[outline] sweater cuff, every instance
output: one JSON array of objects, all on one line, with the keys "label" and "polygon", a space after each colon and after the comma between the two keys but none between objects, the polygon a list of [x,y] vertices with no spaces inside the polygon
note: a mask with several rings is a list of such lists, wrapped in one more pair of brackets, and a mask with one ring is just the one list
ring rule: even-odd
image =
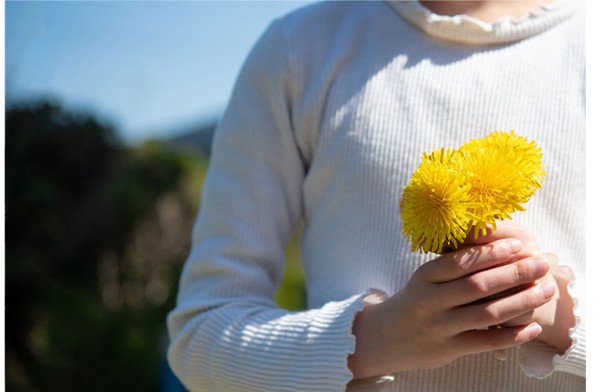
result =
[{"label": "sweater cuff", "polygon": [[586,378],[586,336],[585,305],[584,296],[585,286],[582,281],[575,285],[575,276],[571,269],[567,267],[563,267],[564,275],[569,281],[568,288],[568,292],[574,303],[575,326],[569,330],[569,336],[573,342],[564,354],[560,355],[555,348],[543,342],[535,340],[522,345],[519,352],[520,366],[526,375],[540,379],[544,379],[556,371],[569,373]]},{"label": "sweater cuff", "polygon": [[[348,356],[355,351],[355,339],[352,330],[355,315],[363,309],[364,300],[371,292],[365,292],[340,301],[330,302],[319,308],[300,312],[290,313],[279,310],[262,311],[252,317],[252,322],[243,327],[237,338],[232,334],[231,338],[221,340],[223,345],[231,345],[231,349],[220,351],[228,355],[216,355],[210,373],[214,383],[218,384],[218,380],[228,379],[233,374],[237,375],[233,383],[247,391],[265,391],[265,385],[269,385],[268,390],[289,391],[306,391],[310,390],[331,391],[343,390],[353,376],[348,367]],[[252,360],[254,369],[261,368],[260,372],[254,371],[248,372],[247,360]],[[224,389],[237,390],[232,384]],[[232,358],[229,353],[237,352],[236,358]],[[250,354],[252,358],[243,358]]]}]

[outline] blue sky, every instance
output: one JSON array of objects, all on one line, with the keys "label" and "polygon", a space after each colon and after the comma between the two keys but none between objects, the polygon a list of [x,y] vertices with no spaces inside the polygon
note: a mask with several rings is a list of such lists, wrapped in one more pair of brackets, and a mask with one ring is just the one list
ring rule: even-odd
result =
[{"label": "blue sky", "polygon": [[7,102],[47,96],[56,98],[67,107],[91,112],[115,125],[125,140],[135,142],[151,137],[166,137],[192,124],[210,120],[219,116],[226,104],[236,76],[252,45],[272,20],[312,1],[205,1],[187,2],[157,1],[101,2],[79,1],[58,2],[50,1],[6,1],[5,6],[6,33],[5,52],[6,90]]}]

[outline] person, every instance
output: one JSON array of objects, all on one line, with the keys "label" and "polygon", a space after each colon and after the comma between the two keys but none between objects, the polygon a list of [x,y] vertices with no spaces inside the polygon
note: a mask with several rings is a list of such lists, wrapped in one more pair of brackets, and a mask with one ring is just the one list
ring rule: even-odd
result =
[{"label": "person", "polygon": [[[202,391],[338,391],[342,390],[437,391],[583,391],[585,387],[585,112],[584,12],[579,0],[511,2],[490,0],[477,2],[326,2],[308,5],[274,21],[252,49],[240,73],[226,111],[217,129],[190,254],[182,272],[177,304],[167,318],[170,335],[169,363],[188,389]],[[443,146],[454,147],[494,130],[511,131],[536,141],[542,150],[547,178],[523,211],[480,238],[469,237],[461,248],[438,255],[415,252],[404,238],[398,205],[404,188],[424,153]],[[277,307],[271,299],[283,272],[285,245],[301,221],[303,225],[301,245],[307,288],[307,310],[292,312]],[[494,352],[506,350],[506,361],[498,361]]]}]

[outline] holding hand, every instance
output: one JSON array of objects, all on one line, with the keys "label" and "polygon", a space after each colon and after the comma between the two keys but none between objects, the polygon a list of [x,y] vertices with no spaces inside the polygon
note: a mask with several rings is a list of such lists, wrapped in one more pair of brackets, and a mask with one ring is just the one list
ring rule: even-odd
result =
[{"label": "holding hand", "polygon": [[[353,331],[356,337],[356,352],[349,357],[349,366],[356,379],[409,370],[428,369],[443,366],[464,355],[497,350],[520,345],[538,337],[542,332],[542,320],[547,323],[554,304],[540,310],[543,305],[557,301],[557,285],[549,273],[550,266],[530,233],[519,225],[501,223],[494,232],[475,240],[458,250],[442,255],[417,269],[404,289],[380,304],[365,304],[365,309],[356,316]],[[486,328],[503,324],[502,329]]]},{"label": "holding hand", "polygon": [[[549,290],[549,286],[555,286],[554,294],[550,301],[528,313],[500,325],[513,326],[523,325],[534,321],[542,325],[542,333],[536,338],[556,348],[558,353],[562,354],[569,348],[572,343],[568,333],[569,329],[575,325],[573,310],[574,305],[567,289],[569,282],[569,274],[563,269],[568,268],[558,266],[557,255],[544,253],[544,257],[549,263],[550,271],[535,283]],[[494,232],[488,231],[488,235],[472,243],[482,243],[493,240],[513,237],[518,238],[525,243],[528,248],[539,254],[539,249],[532,234],[521,226],[508,222],[500,222]]]}]

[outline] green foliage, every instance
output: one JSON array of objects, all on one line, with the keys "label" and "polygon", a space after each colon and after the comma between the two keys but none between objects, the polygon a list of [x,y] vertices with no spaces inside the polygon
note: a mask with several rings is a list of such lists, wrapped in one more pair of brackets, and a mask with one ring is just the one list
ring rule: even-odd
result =
[{"label": "green foliage", "polygon": [[[194,149],[172,149],[164,142],[150,141],[138,147],[123,146],[117,139],[114,129],[88,115],[69,112],[52,102],[40,102],[8,108],[6,116],[6,388],[13,391],[84,391],[158,390],[167,340],[165,327],[166,315],[174,306],[179,274],[189,251],[190,234],[199,203],[201,185],[207,168],[207,160]],[[304,283],[297,234],[288,247],[285,274],[275,299],[284,308],[298,310],[306,306]]]},{"label": "green foliage", "polygon": [[301,263],[301,255],[299,239],[301,231],[300,227],[294,235],[287,247],[285,256],[286,262],[284,273],[279,286],[274,296],[275,302],[284,309],[293,310],[303,310],[307,308],[306,297],[305,278],[303,269]]},{"label": "green foliage", "polygon": [[[187,252],[189,233],[195,212],[195,200],[182,185],[202,164],[202,157],[172,151],[159,143],[150,143],[132,149],[119,144],[112,128],[88,116],[67,112],[55,103],[41,102],[9,109],[6,114],[6,379],[8,390],[150,390],[158,388],[158,371],[163,353],[165,314],[173,305],[177,276]],[[166,231],[176,234],[177,238],[165,236]]]}]

